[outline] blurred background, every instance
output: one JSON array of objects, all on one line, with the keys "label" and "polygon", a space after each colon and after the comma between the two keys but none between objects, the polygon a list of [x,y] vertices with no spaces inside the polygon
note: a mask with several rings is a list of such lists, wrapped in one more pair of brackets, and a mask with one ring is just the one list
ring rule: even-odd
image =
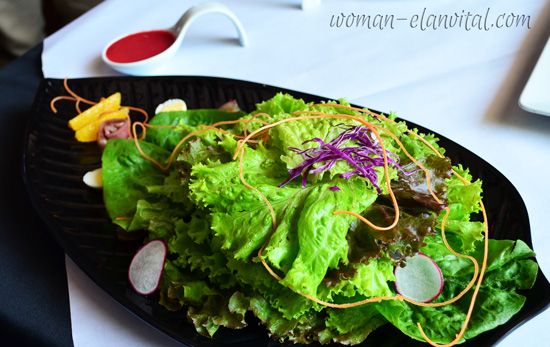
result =
[{"label": "blurred background", "polygon": [[63,26],[98,4],[102,0],[0,0],[0,67],[4,66],[12,60],[23,54],[40,42],[46,36],[54,32]]}]

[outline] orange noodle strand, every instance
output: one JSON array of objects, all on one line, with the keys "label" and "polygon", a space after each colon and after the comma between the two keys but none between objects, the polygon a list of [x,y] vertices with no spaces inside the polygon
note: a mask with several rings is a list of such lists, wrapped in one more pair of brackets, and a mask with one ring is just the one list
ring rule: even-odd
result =
[{"label": "orange noodle strand", "polygon": [[121,216],[119,217],[115,217],[114,220],[119,221],[129,220],[132,218],[128,217]]},{"label": "orange noodle strand", "polygon": [[67,78],[65,78],[63,82],[64,87],[67,92],[72,96],[77,99],[80,100],[85,103],[91,105],[95,105],[96,103],[96,102],[86,99],[82,97],[77,94],[69,87]]},{"label": "orange noodle strand", "polygon": [[82,113],[80,106],[80,104],[81,100],[79,99],[77,99],[75,103],[75,108],[78,114]]},{"label": "orange noodle strand", "polygon": [[130,106],[126,106],[130,111],[134,111],[142,114],[144,118],[145,119],[141,122],[145,123],[148,122],[149,118],[148,112],[143,109],[138,107]]},{"label": "orange noodle strand", "polygon": [[52,112],[56,114],[58,111],[56,107],[55,108],[55,103],[58,101],[63,100],[78,101],[78,99],[71,96],[55,96],[50,102],[50,108],[52,111]]}]

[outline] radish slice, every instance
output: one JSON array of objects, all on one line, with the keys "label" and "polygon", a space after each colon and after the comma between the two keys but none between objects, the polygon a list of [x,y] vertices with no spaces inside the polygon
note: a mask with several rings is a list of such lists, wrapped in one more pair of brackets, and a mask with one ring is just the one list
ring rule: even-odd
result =
[{"label": "radish slice", "polygon": [[129,281],[136,292],[143,295],[147,295],[152,293],[158,288],[163,271],[167,252],[167,247],[164,241],[160,240],[152,240],[139,249],[131,261],[128,272]]},{"label": "radish slice", "polygon": [[419,253],[412,257],[407,258],[405,267],[397,266],[394,271],[396,279],[395,284],[397,292],[405,298],[419,302],[430,302],[436,299],[442,292],[444,285],[444,279],[440,269],[434,260],[425,254]]}]

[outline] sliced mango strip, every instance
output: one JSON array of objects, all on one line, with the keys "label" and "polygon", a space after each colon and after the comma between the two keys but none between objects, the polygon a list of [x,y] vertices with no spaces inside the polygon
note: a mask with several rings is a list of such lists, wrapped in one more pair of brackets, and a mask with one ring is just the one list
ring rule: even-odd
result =
[{"label": "sliced mango strip", "polygon": [[129,117],[129,110],[126,106],[118,110],[101,114],[99,118],[91,123],[76,131],[75,138],[80,142],[92,142],[97,140],[100,127],[103,122],[112,119],[124,119]]},{"label": "sliced mango strip", "polygon": [[100,102],[86,110],[70,120],[68,124],[73,130],[77,131],[94,122],[98,120],[102,114],[118,110],[120,108],[121,100],[121,94],[122,93],[118,92],[113,94],[107,98],[100,101]]}]

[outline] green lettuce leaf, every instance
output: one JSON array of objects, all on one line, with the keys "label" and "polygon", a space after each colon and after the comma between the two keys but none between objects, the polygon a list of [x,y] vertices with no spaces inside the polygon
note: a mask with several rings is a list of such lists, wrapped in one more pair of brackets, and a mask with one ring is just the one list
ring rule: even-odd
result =
[{"label": "green lettuce leaf", "polygon": [[233,329],[239,329],[246,326],[244,316],[248,307],[248,301],[236,292],[231,295],[226,292],[220,291],[212,287],[208,282],[194,279],[192,275],[183,273],[171,262],[167,261],[165,265],[164,275],[161,286],[161,294],[160,303],[167,308],[171,310],[178,310],[185,306],[189,306],[187,312],[187,316],[189,320],[195,327],[196,331],[200,334],[211,337],[215,334],[218,329],[222,326]]},{"label": "green lettuce leaf", "polygon": [[[167,174],[161,171],[148,161],[142,157],[132,140],[120,139],[109,140],[102,156],[102,162],[103,188],[105,205],[110,217],[118,224],[127,229],[130,222],[127,220],[117,220],[119,217],[130,218],[134,215],[138,201],[149,198],[151,195],[148,191],[147,186],[157,186],[162,185],[165,181]],[[157,160],[163,161],[168,157],[169,153],[163,149],[153,144],[142,141],[140,146],[152,157]]]},{"label": "green lettuce leaf", "polygon": [[320,333],[322,343],[334,342],[346,345],[354,345],[363,342],[368,336],[373,331],[387,322],[372,303],[365,305],[347,309],[327,309],[326,330]]},{"label": "green lettuce leaf", "polygon": [[272,336],[282,342],[286,340],[296,343],[308,344],[315,340],[315,335],[316,331],[320,331],[324,327],[322,316],[314,312],[310,311],[295,319],[287,319],[270,305],[267,300],[260,296],[252,296],[250,300],[250,309],[254,314],[270,332]]}]

